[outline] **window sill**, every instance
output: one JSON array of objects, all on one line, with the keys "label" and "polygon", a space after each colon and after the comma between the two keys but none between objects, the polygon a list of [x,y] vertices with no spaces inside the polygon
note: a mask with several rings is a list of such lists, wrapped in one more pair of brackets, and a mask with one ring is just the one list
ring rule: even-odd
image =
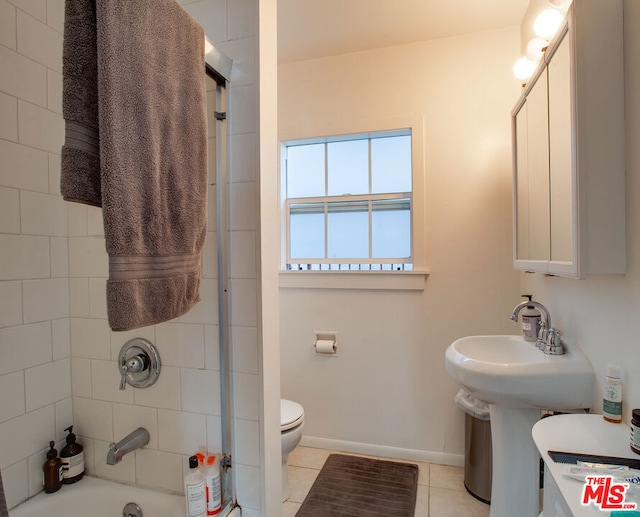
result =
[{"label": "window sill", "polygon": [[430,272],[427,271],[337,271],[279,271],[279,282],[280,288],[298,289],[359,289],[382,290],[423,291],[425,287],[425,282]]}]

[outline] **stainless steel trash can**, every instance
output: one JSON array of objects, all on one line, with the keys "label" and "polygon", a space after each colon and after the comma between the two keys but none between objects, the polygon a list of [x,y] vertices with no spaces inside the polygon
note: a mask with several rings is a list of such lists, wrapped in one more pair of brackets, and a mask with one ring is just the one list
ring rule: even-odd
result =
[{"label": "stainless steel trash can", "polygon": [[464,389],[460,389],[454,399],[457,405],[465,411],[465,450],[464,483],[465,487],[470,494],[486,504],[490,504],[492,480],[492,443],[489,408],[488,404],[476,398]]},{"label": "stainless steel trash can", "polygon": [[465,412],[465,450],[464,485],[468,492],[477,499],[490,505],[492,481],[492,449],[490,420],[482,420]]}]

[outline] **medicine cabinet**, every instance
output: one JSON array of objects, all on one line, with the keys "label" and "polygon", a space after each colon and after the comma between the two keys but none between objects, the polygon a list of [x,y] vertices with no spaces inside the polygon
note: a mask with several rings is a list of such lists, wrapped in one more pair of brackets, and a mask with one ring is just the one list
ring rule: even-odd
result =
[{"label": "medicine cabinet", "polygon": [[559,31],[549,45],[542,60],[512,112],[514,224],[514,268],[523,270],[584,279],[587,274],[621,274],[625,272],[625,175],[623,34],[623,0],[574,0]]}]

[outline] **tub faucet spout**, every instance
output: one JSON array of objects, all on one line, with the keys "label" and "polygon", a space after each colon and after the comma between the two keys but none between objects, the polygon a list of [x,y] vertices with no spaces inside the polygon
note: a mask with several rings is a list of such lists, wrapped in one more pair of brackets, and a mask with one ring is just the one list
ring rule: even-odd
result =
[{"label": "tub faucet spout", "polygon": [[120,462],[125,455],[135,450],[143,447],[149,443],[150,437],[149,432],[144,428],[140,427],[131,432],[127,436],[117,443],[113,442],[110,444],[107,456],[107,464],[114,465]]}]

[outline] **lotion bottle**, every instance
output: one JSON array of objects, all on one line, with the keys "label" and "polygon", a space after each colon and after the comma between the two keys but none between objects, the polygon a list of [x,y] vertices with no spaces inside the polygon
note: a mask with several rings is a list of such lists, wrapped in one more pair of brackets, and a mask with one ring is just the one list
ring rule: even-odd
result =
[{"label": "lotion bottle", "polygon": [[605,378],[603,389],[603,417],[606,421],[619,424],[622,420],[622,383],[620,379],[620,366],[613,364],[609,364],[607,368],[607,374]]},{"label": "lotion bottle", "polygon": [[[527,305],[521,312],[522,326],[522,330],[525,341],[535,342],[537,340],[539,329],[540,329],[541,315],[540,311],[532,305]],[[528,298],[528,301],[532,301],[532,295],[521,295],[524,297]]]},{"label": "lotion bottle", "polygon": [[69,433],[66,438],[66,445],[60,452],[60,456],[63,466],[63,484],[71,484],[80,480],[83,476],[85,472],[85,468],[83,447],[76,442],[76,436],[73,432],[73,425],[64,430]]},{"label": "lotion bottle", "polygon": [[197,456],[194,455],[189,458],[189,467],[185,473],[184,480],[184,488],[186,504],[187,517],[206,517],[207,511],[206,491],[205,478],[200,468]]},{"label": "lotion bottle", "polygon": [[57,456],[57,450],[54,448],[55,442],[50,440],[50,449],[47,453],[45,462],[43,465],[43,479],[44,491],[47,493],[52,493],[58,491],[61,486],[63,477],[62,462]]},{"label": "lotion bottle", "polygon": [[211,455],[207,457],[205,469],[206,488],[207,496],[207,515],[217,515],[221,510],[221,493],[220,470],[220,464],[215,455]]}]

